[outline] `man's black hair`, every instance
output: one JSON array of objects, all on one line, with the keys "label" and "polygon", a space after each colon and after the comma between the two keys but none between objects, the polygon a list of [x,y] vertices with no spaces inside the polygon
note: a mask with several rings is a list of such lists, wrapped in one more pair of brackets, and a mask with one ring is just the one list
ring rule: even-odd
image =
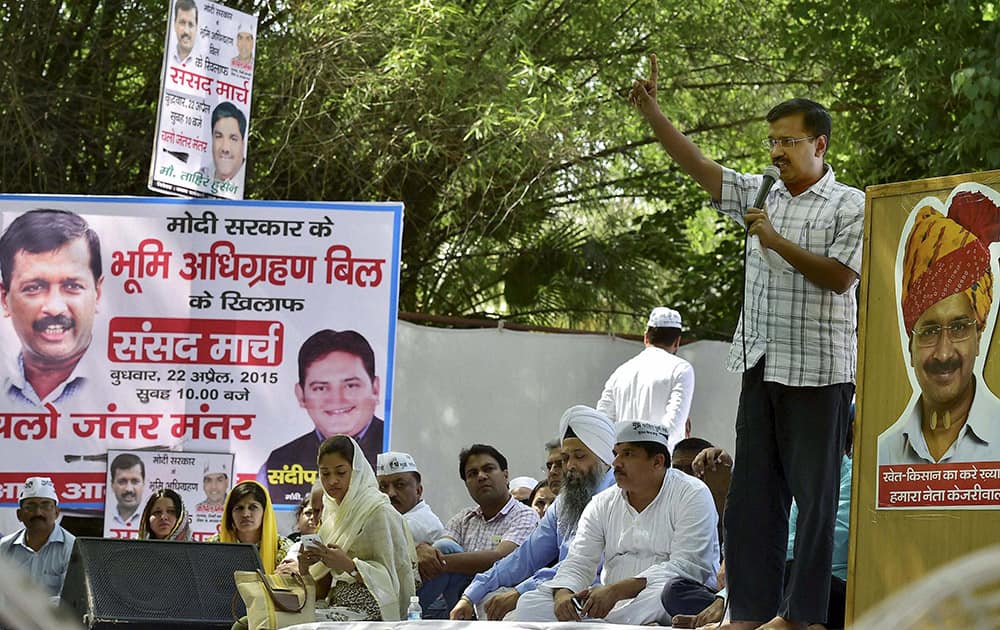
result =
[{"label": "man's black hair", "polygon": [[176,0],[174,10],[174,20],[176,21],[179,11],[189,11],[194,10],[195,16],[195,22],[197,25],[198,19],[198,8],[193,0]]},{"label": "man's black hair", "polygon": [[246,127],[247,123],[245,114],[234,104],[227,101],[222,102],[213,110],[211,118],[211,127],[213,131],[218,121],[225,118],[236,118],[239,127],[241,138],[245,138],[246,134]]},{"label": "man's black hair", "polygon": [[678,452],[688,452],[696,455],[706,448],[712,448],[713,444],[703,438],[691,437],[682,440],[674,446],[674,455]]},{"label": "man's black hair", "polygon": [[112,462],[110,468],[110,472],[112,483],[118,470],[127,470],[139,465],[143,481],[145,478],[145,468],[143,460],[137,456],[131,453],[120,453]]},{"label": "man's black hair", "polygon": [[460,466],[459,470],[461,479],[465,481],[465,470],[468,459],[474,455],[487,455],[493,458],[497,463],[502,471],[508,471],[508,463],[506,458],[493,446],[481,444],[474,444],[471,446],[461,450],[459,457],[460,461]]},{"label": "man's black hair", "polygon": [[681,337],[681,329],[672,327],[649,327],[646,331],[646,338],[651,345],[663,348],[668,348],[673,346]]},{"label": "man's black hair", "polygon": [[772,123],[779,119],[798,114],[802,114],[805,128],[810,135],[816,136],[825,135],[827,139],[827,150],[829,150],[832,130],[832,120],[826,108],[817,102],[803,98],[794,98],[780,103],[772,108],[766,116],[766,122]]},{"label": "man's black hair", "polygon": [[354,330],[337,331],[326,329],[315,333],[308,338],[300,348],[298,355],[298,369],[299,385],[305,387],[306,372],[309,366],[333,352],[343,352],[356,356],[360,359],[369,378],[374,384],[375,376],[375,361],[373,349],[364,336]]},{"label": "man's black hair", "polygon": [[0,273],[4,290],[9,291],[14,269],[14,260],[19,250],[32,254],[39,254],[54,251],[81,237],[86,239],[90,255],[90,269],[96,283],[102,276],[102,264],[99,237],[80,216],[70,211],[54,209],[36,209],[22,214],[11,223],[0,239]]}]

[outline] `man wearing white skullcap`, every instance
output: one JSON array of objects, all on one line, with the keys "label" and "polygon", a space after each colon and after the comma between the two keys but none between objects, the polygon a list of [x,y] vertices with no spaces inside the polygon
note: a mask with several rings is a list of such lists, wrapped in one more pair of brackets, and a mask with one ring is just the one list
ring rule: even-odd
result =
[{"label": "man wearing white skullcap", "polygon": [[474,607],[479,619],[499,620],[513,610],[521,595],[533,591],[554,576],[559,565],[549,566],[554,558],[561,562],[565,558],[576,532],[580,515],[593,496],[615,484],[610,468],[614,438],[614,425],[607,416],[589,407],[579,405],[570,408],[562,416],[559,429],[564,462],[563,485],[559,494],[529,538],[514,552],[483,573],[477,574],[451,613],[451,619],[471,619]]},{"label": "man wearing white skullcap", "polygon": [[236,44],[238,55],[230,60],[233,68],[249,71],[253,70],[254,35],[249,24],[242,23],[238,25],[237,32]]},{"label": "man wearing white skullcap", "polygon": [[414,459],[410,454],[399,452],[384,452],[377,455],[377,477],[380,491],[388,496],[393,507],[403,516],[409,527],[415,544],[432,543],[443,535],[444,527],[440,519],[422,498],[422,487],[421,476]]},{"label": "man wearing white skullcap", "polygon": [[527,502],[534,488],[538,483],[537,479],[527,476],[521,476],[511,479],[510,484],[509,483],[511,496],[517,500],[527,504]]},{"label": "man wearing white skullcap", "polygon": [[[670,616],[660,599],[663,587],[673,579],[686,579],[715,588],[719,562],[718,517],[711,493],[702,481],[670,467],[667,429],[659,424],[629,421],[617,423],[613,464],[617,486],[596,495],[583,511],[572,546],[552,580],[520,599],[514,614],[516,621],[577,621],[582,618],[601,619],[610,623],[642,625],[652,622],[669,624]],[[600,572],[600,586],[592,586],[603,556],[604,564]]]},{"label": "man wearing white skullcap", "polygon": [[57,493],[52,480],[46,477],[29,477],[21,489],[18,496],[19,506],[16,513],[18,520],[24,524],[24,528],[0,540],[0,555],[22,568],[37,585],[45,589],[52,596],[59,596],[76,538],[56,523],[59,513]]},{"label": "man wearing white skullcap", "polygon": [[694,389],[694,370],[690,363],[676,355],[681,338],[681,317],[677,311],[666,307],[657,307],[650,313],[644,338],[645,350],[616,369],[607,381],[597,407],[614,421],[639,420],[663,425],[669,431],[668,448],[671,452],[678,441],[687,437],[689,415]]}]

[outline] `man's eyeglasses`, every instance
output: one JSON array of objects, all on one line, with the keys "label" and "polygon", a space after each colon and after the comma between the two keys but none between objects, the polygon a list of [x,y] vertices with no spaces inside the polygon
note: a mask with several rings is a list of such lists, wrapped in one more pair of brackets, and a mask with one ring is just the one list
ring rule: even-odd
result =
[{"label": "man's eyeglasses", "polygon": [[785,149],[792,149],[797,143],[801,142],[814,140],[817,136],[806,136],[808,137],[794,138],[767,138],[762,141],[763,146],[769,150],[772,150],[778,146],[780,146]]},{"label": "man's eyeglasses", "polygon": [[930,324],[918,329],[912,331],[918,346],[923,347],[931,347],[937,345],[940,339],[943,330],[947,330],[947,334],[950,341],[955,342],[959,342],[967,340],[979,326],[975,320],[967,319],[963,319],[952,322],[946,326],[942,326],[938,324]]}]

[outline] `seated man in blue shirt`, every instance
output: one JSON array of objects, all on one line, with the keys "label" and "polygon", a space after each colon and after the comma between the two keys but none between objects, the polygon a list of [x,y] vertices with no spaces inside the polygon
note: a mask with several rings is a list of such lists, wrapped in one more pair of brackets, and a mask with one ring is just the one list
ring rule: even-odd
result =
[{"label": "seated man in blue shirt", "polygon": [[[579,518],[592,496],[615,484],[610,468],[614,438],[614,426],[607,416],[589,407],[578,405],[567,410],[561,418],[559,430],[562,442],[563,472],[562,487],[556,500],[546,512],[539,525],[521,546],[486,572],[477,574],[451,612],[450,619],[472,619],[474,614],[481,619],[499,620],[514,609],[521,594],[532,590],[555,575],[558,565],[553,563],[564,559],[575,534]],[[485,610],[474,611],[485,601]]]},{"label": "seated man in blue shirt", "polygon": [[0,540],[0,555],[22,568],[38,586],[42,587],[53,597],[59,597],[76,537],[55,523],[59,513],[57,494],[52,479],[45,477],[29,477],[19,493],[19,507],[16,513],[18,520],[25,524],[24,528]]}]

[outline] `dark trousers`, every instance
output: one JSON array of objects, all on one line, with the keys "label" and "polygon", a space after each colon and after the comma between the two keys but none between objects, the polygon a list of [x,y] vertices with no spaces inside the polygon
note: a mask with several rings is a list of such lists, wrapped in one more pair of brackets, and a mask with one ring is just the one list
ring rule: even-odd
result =
[{"label": "dark trousers", "polygon": [[[820,623],[826,622],[830,587],[834,525],[839,495],[839,475],[854,384],[847,383],[818,387],[793,387],[763,380],[765,360],[761,360],[744,374],[737,418],[735,463],[724,516],[727,581],[733,621],[768,621],[776,615],[792,620]],[[799,510],[794,551],[795,560],[785,585],[783,578],[787,545],[790,502],[794,496]]]},{"label": "dark trousers", "polygon": [[716,593],[701,583],[685,578],[673,578],[664,586],[661,596],[661,602],[668,615],[697,615],[710,605],[716,599]]},{"label": "dark trousers", "polygon": [[[836,576],[831,576],[827,617],[826,623],[823,625],[829,630],[843,630],[845,622],[846,598],[846,582]],[[795,560],[786,562],[785,575],[786,582],[789,580],[789,573]]]}]

